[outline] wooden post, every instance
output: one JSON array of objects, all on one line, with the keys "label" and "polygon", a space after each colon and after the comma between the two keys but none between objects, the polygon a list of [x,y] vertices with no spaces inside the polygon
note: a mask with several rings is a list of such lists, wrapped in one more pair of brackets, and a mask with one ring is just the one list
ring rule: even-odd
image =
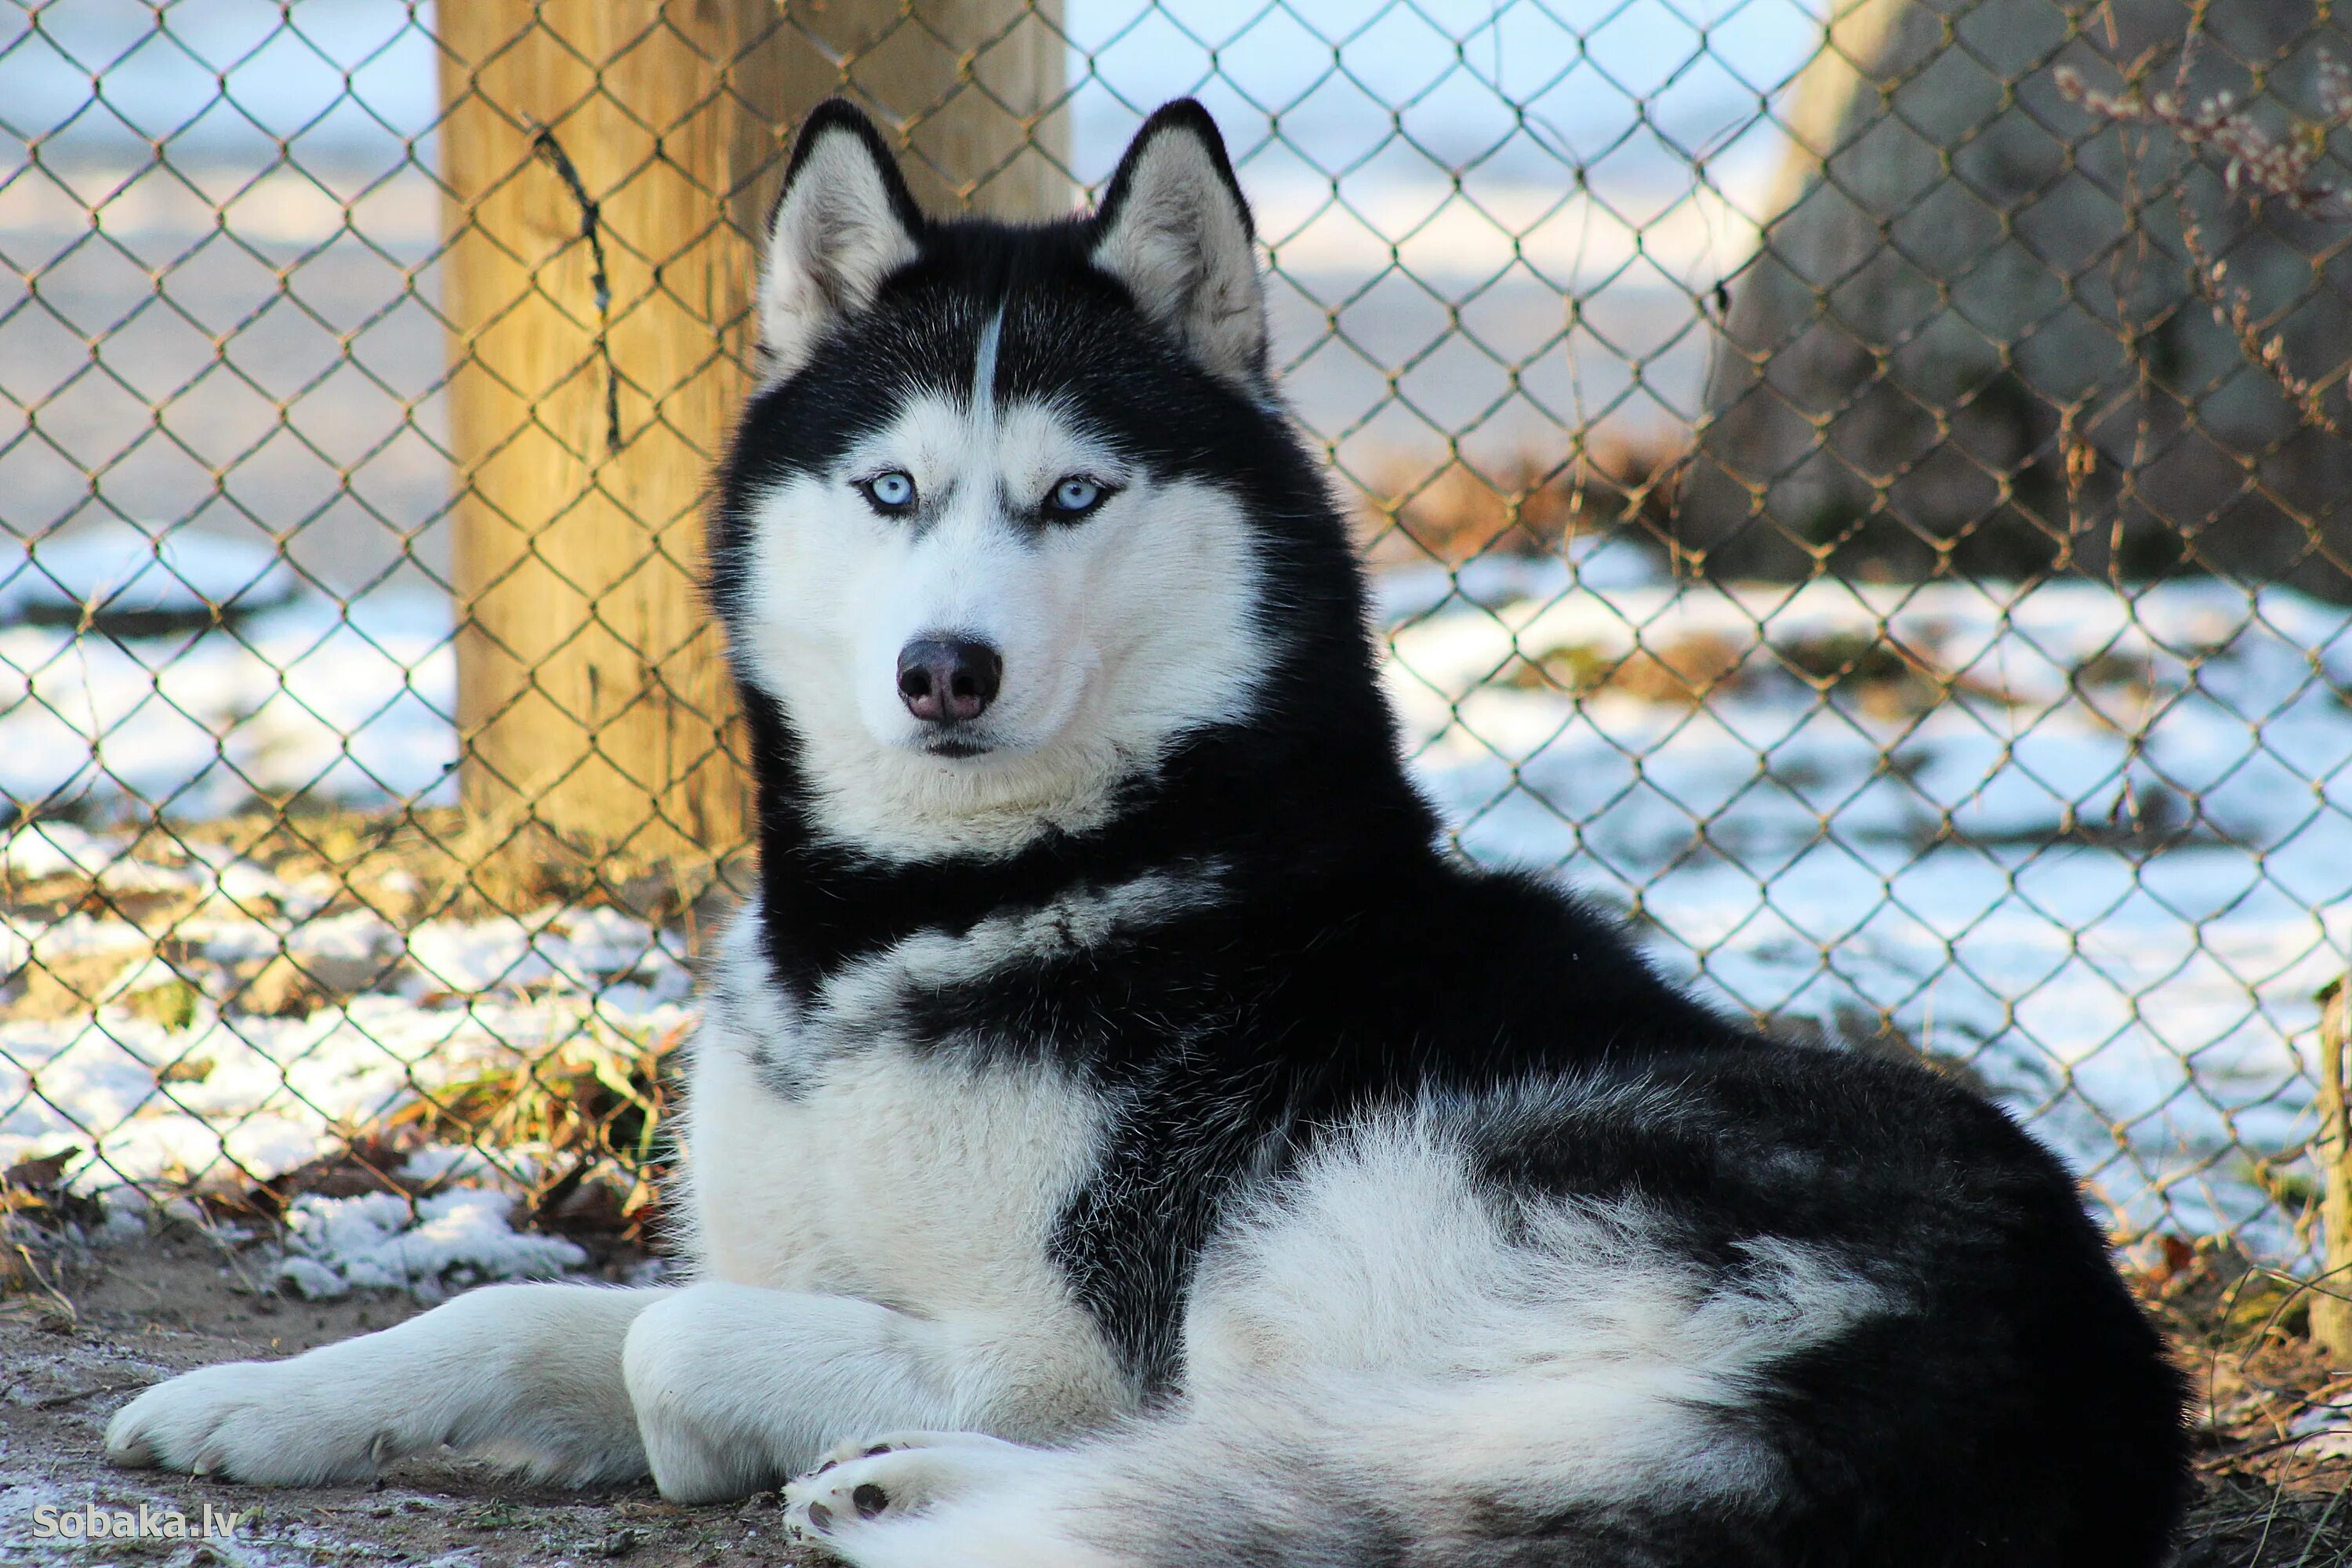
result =
[{"label": "wooden post", "polygon": [[2321,1178],[2324,1239],[2323,1274],[2312,1298],[2310,1319],[2312,1337],[2335,1368],[2352,1368],[2352,1121],[2347,1121],[2345,1058],[2347,1037],[2352,1034],[2352,985],[2340,979],[2322,993],[2317,1108],[2320,1124],[2315,1148]]},{"label": "wooden post", "polygon": [[1007,214],[1057,212],[1069,205],[1059,0],[454,0],[438,6],[449,230],[443,306],[452,323],[451,432],[459,479],[456,555],[463,798],[490,852],[545,853],[541,828],[593,855],[638,866],[726,853],[746,838],[748,793],[731,737],[732,691],[699,592],[702,498],[747,383],[758,236],[793,125],[817,100],[847,90],[898,133],[918,195],[940,208],[972,204]]}]

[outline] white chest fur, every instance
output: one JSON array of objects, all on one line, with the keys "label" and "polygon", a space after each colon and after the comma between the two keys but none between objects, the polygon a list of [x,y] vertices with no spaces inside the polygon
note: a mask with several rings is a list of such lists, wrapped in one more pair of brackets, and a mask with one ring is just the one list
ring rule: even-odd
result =
[{"label": "white chest fur", "polygon": [[723,939],[707,985],[706,1019],[694,1046],[688,1089],[688,1220],[701,1277],[768,1288],[856,1296],[992,1340],[1011,1339],[1061,1363],[1051,1381],[1067,1384],[1069,1398],[1108,1414],[1127,1398],[1113,1359],[1047,1252],[1054,1222],[1093,1165],[1103,1112],[1097,1098],[1048,1066],[988,1066],[927,1058],[883,1040],[825,1060],[793,1095],[780,1094],[761,1068],[803,1024],[767,977],[757,947],[758,908],[747,908]]}]

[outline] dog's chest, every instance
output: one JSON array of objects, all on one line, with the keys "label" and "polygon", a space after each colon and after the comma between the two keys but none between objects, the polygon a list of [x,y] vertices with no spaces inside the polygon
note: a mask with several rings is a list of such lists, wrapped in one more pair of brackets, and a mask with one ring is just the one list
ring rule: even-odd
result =
[{"label": "dog's chest", "polygon": [[1103,1113],[1097,1097],[1046,1064],[996,1065],[908,1048],[883,1031],[862,1030],[856,1049],[841,1050],[824,1026],[740,987],[723,998],[721,983],[696,1047],[688,1096],[691,1184],[705,1266],[719,1277],[772,1287],[848,1292],[934,1316],[1077,1311],[1048,1249],[1054,1224],[1096,1165]]}]

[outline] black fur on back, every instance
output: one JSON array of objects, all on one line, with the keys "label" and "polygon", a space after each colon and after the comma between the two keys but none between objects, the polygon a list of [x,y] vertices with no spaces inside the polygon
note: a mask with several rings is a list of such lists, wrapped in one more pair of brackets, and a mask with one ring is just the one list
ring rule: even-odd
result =
[{"label": "black fur on back", "polygon": [[984,917],[1160,871],[1215,868],[1221,898],[1078,953],[1011,965],[979,984],[908,999],[903,1035],[922,1047],[984,1058],[1050,1051],[1115,1105],[1119,1127],[1099,1172],[1063,1215],[1054,1246],[1080,1298],[1150,1395],[1181,1385],[1179,1318],[1193,1263],[1234,1193],[1284,1169],[1331,1125],[1368,1108],[1595,1072],[1659,1084],[1688,1114],[1633,1126],[1575,1109],[1479,1131],[1496,1194],[1643,1194],[1682,1215],[1692,1254],[1736,1268],[1740,1240],[1777,1235],[1819,1241],[1886,1285],[1905,1308],[1777,1369],[1752,1417],[1774,1426],[1796,1485],[1756,1518],[1612,1510],[1604,1517],[1521,1518],[1496,1504],[1490,1563],[2148,1568],[2161,1561],[2186,1493],[2180,1384],[2059,1163],[1998,1110],[1921,1070],[1767,1040],[1723,1020],[1657,978],[1613,925],[1536,877],[1474,868],[1441,848],[1438,821],[1407,778],[1377,676],[1361,573],[1316,458],[1265,395],[1199,369],[1089,258],[1098,219],[1028,226],[915,219],[920,254],[791,376],[751,399],[723,470],[713,525],[713,597],[723,616],[739,608],[756,499],[781,474],[819,469],[920,387],[967,396],[978,332],[1003,304],[998,398],[1056,397],[1154,473],[1206,480],[1238,497],[1257,531],[1265,586],[1256,630],[1266,671],[1251,718],[1187,736],[1097,832],[1041,839],[1011,857],[886,861],[819,835],[793,720],[749,679],[740,688],[755,768],[766,941],[778,983],[804,997],[845,965],[927,929],[961,933]]}]

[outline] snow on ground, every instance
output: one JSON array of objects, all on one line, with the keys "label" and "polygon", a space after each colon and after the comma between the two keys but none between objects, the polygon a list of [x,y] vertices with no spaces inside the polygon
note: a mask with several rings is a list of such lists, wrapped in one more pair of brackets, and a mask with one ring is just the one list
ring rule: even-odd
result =
[{"label": "snow on ground", "polygon": [[296,578],[278,551],[259,543],[166,526],[149,528],[116,518],[85,526],[70,535],[54,535],[22,542],[17,559],[0,561],[0,623],[25,621],[91,625],[106,630],[111,624],[166,621],[203,623],[216,612],[252,612],[280,605],[295,593]]},{"label": "snow on ground", "polygon": [[[218,895],[173,924],[173,962],[163,969],[148,936],[129,921],[76,912],[44,923],[14,914],[0,933],[0,974],[27,965],[99,975],[97,1013],[45,1018],[0,1016],[0,1166],[69,1143],[86,1150],[85,1186],[226,1175],[226,1159],[263,1178],[304,1163],[331,1144],[335,1130],[363,1127],[429,1089],[467,1082],[565,1047],[626,1058],[687,1023],[690,987],[680,938],[614,910],[547,908],[526,919],[427,921],[404,932],[365,910],[311,921],[256,899],[250,879],[243,899]],[[225,1005],[256,964],[281,952],[322,975],[356,952],[384,976],[377,985],[297,1017],[256,1016]],[[198,981],[180,1018],[139,1005],[143,995],[182,975]],[[101,974],[113,953],[122,958],[112,980]],[[278,908],[302,909],[299,893]]]},{"label": "snow on ground", "polygon": [[[2315,990],[2345,969],[2352,931],[2352,615],[2292,594],[2183,581],[2126,597],[2093,583],[1715,589],[1665,582],[1642,555],[1610,546],[1556,563],[1503,561],[1381,580],[1396,653],[1388,674],[1420,773],[1475,856],[1552,867],[1633,912],[1659,962],[1724,1000],[1855,1036],[1892,1024],[1916,1046],[1967,1064],[2054,1142],[2129,1219],[2197,1232],[2239,1226],[2273,1253],[2294,1246],[2251,1161],[2294,1150],[2308,1133]],[[146,932],[93,902],[6,917],[0,976],[34,959],[103,974],[97,1016],[0,1015],[0,1163],[75,1143],[96,1152],[83,1184],[201,1174],[226,1155],[266,1175],[421,1092],[565,1045],[631,1049],[687,1022],[691,1001],[681,938],[611,910],[546,908],[525,918],[408,925],[331,901],[337,889],[219,855],[125,858],[126,785],[191,817],[241,802],[257,783],[360,805],[444,792],[451,756],[447,608],[416,600],[360,608],[348,625],[307,595],[224,632],[121,641],[28,626],[0,632],[0,653],[26,684],[0,700],[0,783],[28,805],[70,804],[84,826],[41,820],[5,842],[10,879],[86,877],[111,897],[181,900],[169,968]],[[383,977],[299,1016],[250,1016],[226,997],[281,950],[322,971]],[[173,973],[199,981],[182,1016],[142,1003]]]},{"label": "snow on ground", "polygon": [[[358,804],[394,797],[440,801],[453,796],[455,668],[447,598],[415,590],[377,590],[342,606],[315,592],[298,593],[284,564],[244,541],[184,528],[160,543],[128,525],[29,546],[16,562],[0,558],[0,796],[38,812],[149,805],[184,818],[219,816],[265,795]],[[273,606],[232,617],[230,630],[205,628],[156,636],[77,635],[75,622],[53,613],[83,599],[112,609],[201,606],[205,597],[235,607]]]},{"label": "snow on ground", "polygon": [[[2352,614],[2290,593],[2185,581],[2124,596],[2096,584],[1758,586],[1728,592],[1675,585],[1616,550],[1585,554],[1578,593],[1565,566],[1496,563],[1451,587],[1443,574],[1400,574],[1382,584],[1396,646],[1389,678],[1421,768],[1474,856],[1549,866],[1638,911],[1661,962],[1742,1006],[1870,1033],[1885,1015],[1916,1045],[1968,1062],[2136,1220],[2202,1232],[2249,1224],[2273,1248],[2288,1242],[2247,1165],[2307,1137],[2316,988],[2345,972],[2352,943]],[[1703,707],[1675,689],[1713,682]]]},{"label": "snow on ground", "polygon": [[278,1264],[276,1277],[306,1300],[336,1300],[356,1289],[397,1289],[431,1300],[466,1286],[493,1279],[556,1278],[588,1263],[585,1249],[561,1237],[517,1231],[508,1223],[511,1199],[496,1190],[461,1188],[418,1199],[414,1205],[394,1194],[380,1193],[341,1198],[307,1194],[297,1197],[287,1217],[286,1254]]}]

